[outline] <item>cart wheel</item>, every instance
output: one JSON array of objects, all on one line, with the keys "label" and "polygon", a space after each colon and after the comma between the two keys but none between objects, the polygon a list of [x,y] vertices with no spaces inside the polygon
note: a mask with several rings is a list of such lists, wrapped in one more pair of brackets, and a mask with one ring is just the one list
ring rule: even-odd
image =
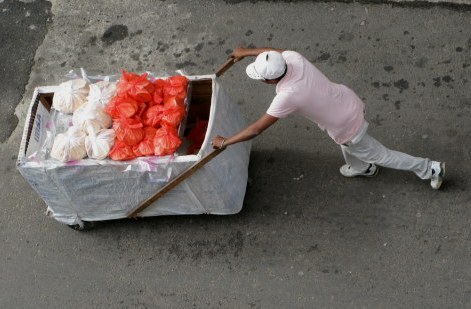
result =
[{"label": "cart wheel", "polygon": [[86,231],[92,229],[94,226],[95,225],[94,222],[86,221],[82,221],[82,225],[78,224],[68,225],[68,227],[74,230],[81,231]]}]

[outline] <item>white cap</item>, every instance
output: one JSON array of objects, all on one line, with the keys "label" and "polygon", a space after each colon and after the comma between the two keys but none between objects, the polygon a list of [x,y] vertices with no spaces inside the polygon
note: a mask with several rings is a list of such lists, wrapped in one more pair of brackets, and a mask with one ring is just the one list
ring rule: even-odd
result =
[{"label": "white cap", "polygon": [[275,79],[280,77],[284,74],[286,67],[286,63],[284,59],[280,53],[275,51],[267,51],[259,54],[254,62],[247,66],[246,71],[247,74],[250,78],[260,80],[262,79],[269,80]]}]

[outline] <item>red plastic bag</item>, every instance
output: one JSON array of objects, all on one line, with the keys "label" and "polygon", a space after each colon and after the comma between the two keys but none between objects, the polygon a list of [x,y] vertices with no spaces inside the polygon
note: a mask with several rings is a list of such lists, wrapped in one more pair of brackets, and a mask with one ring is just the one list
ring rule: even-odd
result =
[{"label": "red plastic bag", "polygon": [[165,86],[167,83],[168,82],[162,79],[156,79],[153,83],[154,89],[153,96],[153,100],[148,103],[151,105],[163,104],[164,95],[163,90]]},{"label": "red plastic bag", "polygon": [[[183,76],[173,76],[166,79],[158,79],[152,82],[148,81],[146,73],[139,75],[123,70],[121,77],[117,85],[117,95],[111,99],[105,110],[113,119],[113,128],[116,134],[117,146],[112,155],[120,160],[124,160],[138,156],[145,156],[153,154],[160,155],[166,155],[174,153],[181,143],[176,130],[185,116],[184,100],[186,96],[187,78]],[[132,157],[129,153],[130,148],[133,153]]]},{"label": "red plastic bag", "polygon": [[163,88],[163,92],[164,98],[175,96],[177,96],[182,99],[184,99],[186,95],[186,91],[187,81],[186,77],[182,76],[172,76],[168,78],[166,83]]},{"label": "red plastic bag", "polygon": [[163,79],[155,79],[153,83],[154,88],[154,92],[158,92],[162,97],[163,95],[163,91],[164,87],[168,84],[168,81]]},{"label": "red plastic bag", "polygon": [[176,128],[178,127],[184,117],[185,113],[185,109],[176,108],[172,108],[170,109],[165,109],[165,111],[162,116],[160,122],[161,125],[167,125]]},{"label": "red plastic bag", "polygon": [[154,92],[153,93],[153,100],[148,102],[148,104],[152,106],[153,105],[159,105],[163,103],[163,95],[156,91]]},{"label": "red plastic bag", "polygon": [[169,98],[164,100],[164,104],[151,106],[145,110],[142,116],[143,125],[157,127],[164,124],[169,125],[174,127],[178,127],[183,119],[185,115],[185,109],[182,101],[174,97]]},{"label": "red plastic bag", "polygon": [[122,74],[120,79],[117,85],[117,93],[121,96],[127,94],[139,102],[148,102],[152,100],[152,96],[151,94],[154,90],[154,86],[147,78],[147,73],[140,75],[133,73],[129,73],[122,69]]},{"label": "red plastic bag", "polygon": [[105,112],[109,114],[113,119],[116,119],[124,117],[131,117],[137,112],[139,108],[139,104],[134,99],[127,95],[121,96],[116,96],[111,99],[108,104],[105,108]]},{"label": "red plastic bag", "polygon": [[108,155],[112,160],[120,161],[129,160],[135,158],[136,156],[133,151],[132,146],[129,146],[122,142],[118,140],[115,140],[115,142],[113,146]]},{"label": "red plastic bag", "polygon": [[113,128],[115,132],[117,140],[121,141],[130,146],[136,145],[144,138],[144,134],[143,125],[138,119],[132,118],[122,118],[113,120]]},{"label": "red plastic bag", "polygon": [[183,99],[186,94],[187,79],[183,76],[172,76],[168,78],[168,82],[173,89],[173,95],[183,94]]},{"label": "red plastic bag", "polygon": [[184,107],[184,103],[183,99],[173,96],[169,97],[166,97],[163,102],[164,106],[168,109],[175,108],[181,108],[182,110],[186,109]]},{"label": "red plastic bag", "polygon": [[177,75],[176,76],[172,76],[168,78],[168,82],[174,87],[186,87],[187,85],[187,81],[188,81],[186,77],[185,76]]},{"label": "red plastic bag", "polygon": [[195,125],[190,131],[187,136],[187,140],[190,141],[190,145],[188,149],[188,154],[196,154],[201,147],[204,141],[206,132],[207,131],[208,121],[203,121],[197,120],[196,124]]},{"label": "red plastic bag", "polygon": [[157,129],[156,129],[152,127],[144,127],[144,131],[145,135],[142,141],[138,144],[133,146],[133,151],[135,155],[139,157],[142,156],[150,156],[154,154],[154,139]]},{"label": "red plastic bag", "polygon": [[140,119],[142,118],[144,113],[147,108],[148,105],[145,103],[139,103],[138,108],[138,109],[135,115],[136,115],[136,118]]},{"label": "red plastic bag", "polygon": [[171,84],[167,84],[164,88],[163,90],[164,98],[175,96],[176,96],[184,92],[185,88],[181,86],[172,86]]},{"label": "red plastic bag", "polygon": [[181,141],[178,135],[176,128],[164,125],[157,130],[154,139],[154,155],[159,156],[170,155],[174,153],[180,145]]},{"label": "red plastic bag", "polygon": [[157,127],[161,124],[160,123],[165,111],[165,107],[161,105],[155,105],[147,108],[144,112],[142,116],[142,120],[143,124],[147,126]]},{"label": "red plastic bag", "polygon": [[183,101],[175,97],[169,97],[164,100],[164,110],[163,114],[161,118],[161,124],[169,125],[174,127],[178,127],[185,115],[185,110],[184,106]]}]

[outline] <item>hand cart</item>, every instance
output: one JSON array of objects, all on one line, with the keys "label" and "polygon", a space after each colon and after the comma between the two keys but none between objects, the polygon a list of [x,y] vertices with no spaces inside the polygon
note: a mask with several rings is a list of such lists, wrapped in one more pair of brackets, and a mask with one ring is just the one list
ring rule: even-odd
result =
[{"label": "hand cart", "polygon": [[206,75],[187,76],[190,84],[189,105],[185,127],[190,128],[198,120],[208,120],[208,125],[203,143],[197,155],[187,155],[178,151],[175,156],[157,157],[143,157],[128,161],[97,160],[85,159],[71,163],[62,163],[52,159],[38,160],[36,156],[46,138],[47,125],[50,116],[55,87],[36,87],[27,116],[17,162],[17,167],[22,175],[47,204],[47,214],[58,221],[78,230],[87,229],[97,221],[167,215],[212,214],[224,215],[238,213],[242,207],[246,189],[251,143],[247,142],[237,144],[225,149],[214,150],[210,143],[212,137],[218,134],[228,136],[244,128],[246,124],[236,106],[230,102],[218,79],[235,62],[230,57],[214,74]]}]

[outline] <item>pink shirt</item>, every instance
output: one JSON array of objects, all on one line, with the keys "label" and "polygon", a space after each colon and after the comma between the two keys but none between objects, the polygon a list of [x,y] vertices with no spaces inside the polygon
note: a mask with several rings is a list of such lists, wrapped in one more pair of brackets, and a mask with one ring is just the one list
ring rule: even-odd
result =
[{"label": "pink shirt", "polygon": [[330,137],[338,144],[343,144],[351,141],[359,130],[364,120],[363,109],[364,111],[364,104],[358,96],[350,89],[344,85],[338,84],[332,82],[310,62],[297,52],[291,51],[286,51],[281,53],[287,64],[287,73],[276,85],[276,95],[266,113],[276,118],[284,118],[293,113],[298,114],[318,124],[321,129],[326,130]]}]

